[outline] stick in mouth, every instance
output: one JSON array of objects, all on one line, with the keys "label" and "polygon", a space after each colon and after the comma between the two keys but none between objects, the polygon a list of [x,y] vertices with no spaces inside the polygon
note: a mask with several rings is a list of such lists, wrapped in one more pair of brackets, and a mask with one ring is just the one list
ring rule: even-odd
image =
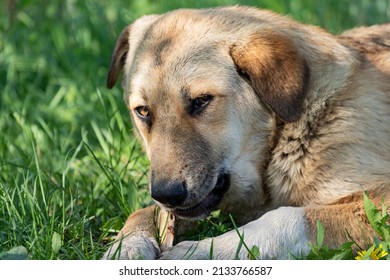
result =
[{"label": "stick in mouth", "polygon": [[167,210],[157,207],[156,208],[156,222],[158,238],[157,239],[160,245],[160,248],[161,252],[168,251],[171,247],[172,249],[175,233],[175,218],[174,214]]}]

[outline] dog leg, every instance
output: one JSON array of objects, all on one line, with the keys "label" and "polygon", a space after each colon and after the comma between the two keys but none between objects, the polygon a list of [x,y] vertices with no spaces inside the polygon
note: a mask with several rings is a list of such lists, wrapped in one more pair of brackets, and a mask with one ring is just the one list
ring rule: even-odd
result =
[{"label": "dog leg", "polygon": [[114,243],[104,255],[102,259],[156,259],[160,252],[168,249],[172,246],[173,238],[173,224],[174,220],[172,215],[154,205],[149,207],[139,210],[130,215],[121,231],[118,234]]},{"label": "dog leg", "polygon": [[[307,253],[309,249],[306,231],[306,226],[305,213],[303,208],[291,207],[282,207],[267,213],[260,218],[243,226],[238,228],[238,230],[243,238],[246,246],[250,249],[256,246],[260,249],[260,259],[287,259],[289,254],[299,255]],[[240,237],[235,230],[233,230],[214,238],[208,238],[201,241],[185,241],[178,244],[170,250],[163,253],[159,258],[163,259],[233,259],[237,257],[241,259],[247,259],[249,256],[249,252],[241,243]]]},{"label": "dog leg", "polygon": [[[249,251],[256,245],[260,252],[258,259],[286,259],[291,254],[298,257],[307,254],[309,250],[308,242],[315,244],[317,235],[316,222],[320,221],[325,229],[324,245],[335,248],[348,241],[352,241],[351,238],[361,246],[365,247],[371,243],[375,234],[368,220],[364,210],[362,193],[357,193],[342,199],[333,204],[308,207],[284,207],[268,212],[258,219],[237,229],[245,242],[246,247],[240,245],[241,239],[235,230],[226,233],[213,239],[209,238],[198,242],[190,241],[181,242],[168,251],[162,254],[159,258],[166,259],[233,259],[237,257],[241,259],[249,258]],[[381,202],[380,196],[374,192],[372,198],[373,202],[380,208]],[[388,191],[384,201],[385,206],[390,207]]]}]

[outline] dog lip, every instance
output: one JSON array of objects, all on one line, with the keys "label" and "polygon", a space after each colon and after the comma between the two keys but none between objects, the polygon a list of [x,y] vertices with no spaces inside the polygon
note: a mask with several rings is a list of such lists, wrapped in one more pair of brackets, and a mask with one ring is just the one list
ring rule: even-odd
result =
[{"label": "dog lip", "polygon": [[192,206],[186,208],[182,208],[178,207],[173,209],[174,214],[182,218],[187,219],[199,219],[205,217],[210,214],[211,211],[215,210],[218,205],[229,188],[230,184],[230,174],[222,171],[218,177],[217,182],[215,186],[207,196],[200,202]]},{"label": "dog lip", "polygon": [[223,195],[228,189],[230,185],[230,174],[228,173],[221,173],[218,177],[216,184],[213,190],[212,189],[212,193],[219,194]]}]

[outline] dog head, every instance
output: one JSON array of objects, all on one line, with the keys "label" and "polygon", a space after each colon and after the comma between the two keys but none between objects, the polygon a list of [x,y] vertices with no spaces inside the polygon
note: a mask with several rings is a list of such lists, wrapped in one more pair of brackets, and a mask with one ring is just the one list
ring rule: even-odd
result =
[{"label": "dog head", "polygon": [[151,163],[150,178],[151,195],[157,203],[174,211],[177,216],[192,219],[204,217],[218,207],[232,213],[240,213],[241,208],[260,207],[266,200],[262,176],[264,165],[267,160],[272,130],[276,123],[296,121],[301,115],[308,82],[309,71],[306,63],[299,54],[292,41],[268,25],[272,15],[264,12],[262,20],[254,10],[235,7],[204,10],[179,10],[164,15],[146,16],[124,29],[117,42],[113,54],[107,82],[109,89],[114,86],[122,69],[125,98],[137,131],[141,138]]}]

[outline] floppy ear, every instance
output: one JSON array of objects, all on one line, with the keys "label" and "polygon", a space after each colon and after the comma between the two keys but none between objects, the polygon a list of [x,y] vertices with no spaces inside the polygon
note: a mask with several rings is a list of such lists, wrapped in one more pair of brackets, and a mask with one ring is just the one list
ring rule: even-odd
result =
[{"label": "floppy ear", "polygon": [[129,25],[122,31],[117,41],[113,52],[108,74],[107,79],[107,86],[109,89],[113,88],[116,83],[118,79],[118,77],[125,63],[126,58],[129,50],[129,39],[131,27],[131,25]]},{"label": "floppy ear", "polygon": [[237,68],[238,73],[243,77],[246,78],[264,104],[282,120],[286,122],[293,122],[299,119],[302,112],[303,102],[306,95],[310,72],[305,60],[299,55],[291,41],[283,35],[277,34],[271,31],[266,31],[254,34],[244,43],[236,44],[231,47],[230,54]]}]

